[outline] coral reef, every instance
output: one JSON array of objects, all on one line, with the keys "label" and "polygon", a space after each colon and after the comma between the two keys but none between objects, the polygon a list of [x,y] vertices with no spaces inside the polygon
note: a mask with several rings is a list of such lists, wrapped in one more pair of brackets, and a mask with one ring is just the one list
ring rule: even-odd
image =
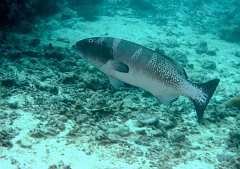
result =
[{"label": "coral reef", "polygon": [[204,61],[201,65],[204,69],[213,70],[215,70],[217,66],[215,62],[211,61]]},{"label": "coral reef", "polygon": [[9,31],[13,31],[17,32],[28,33],[32,31],[32,27],[31,23],[35,21],[36,17],[43,16],[47,16],[58,13],[60,11],[61,1],[63,0],[10,0],[12,1],[7,0],[3,0],[0,5],[0,30]]},{"label": "coral reef", "polygon": [[68,3],[70,3],[70,6],[74,6],[89,5],[98,5],[102,3],[104,1],[102,0],[72,0]]},{"label": "coral reef", "polygon": [[228,101],[226,105],[227,108],[236,107],[239,111],[240,109],[240,95],[237,96]]},{"label": "coral reef", "polygon": [[169,54],[170,57],[178,61],[179,62],[184,66],[186,66],[188,64],[188,60],[186,55],[182,52],[177,50],[173,50],[175,51],[171,51]]},{"label": "coral reef", "polygon": [[46,16],[58,13],[60,10],[60,8],[61,0],[36,0],[29,4],[34,8],[35,12],[36,10],[36,15],[42,16]]},{"label": "coral reef", "polygon": [[49,166],[48,169],[71,169],[71,166],[69,165],[64,164],[64,162],[63,161],[59,161],[58,164],[54,164]]},{"label": "coral reef", "polygon": [[34,13],[31,9],[27,7],[28,6],[24,3],[24,0],[22,1],[14,0],[10,1],[6,0],[3,0],[0,5],[0,30],[18,30],[21,32],[26,33],[30,31],[30,28],[23,25],[25,24],[29,24],[29,20],[32,18],[27,18],[28,14],[30,14]]},{"label": "coral reef", "polygon": [[[197,159],[200,166],[204,162],[210,165],[204,168],[240,168],[239,157],[240,142],[239,123],[240,116],[238,108],[239,102],[235,101],[239,96],[230,100],[225,106],[226,98],[232,97],[239,83],[238,74],[240,52],[237,45],[225,42],[216,38],[217,32],[212,36],[206,34],[202,37],[204,31],[210,34],[212,30],[204,24],[214,28],[218,26],[210,24],[218,22],[216,18],[228,10],[224,4],[219,4],[219,15],[215,15],[209,6],[218,4],[217,1],[204,0],[184,1],[184,7],[181,3],[153,0],[104,0],[79,0],[71,0],[67,1],[59,0],[3,0],[0,5],[1,21],[0,27],[6,31],[0,32],[0,83],[0,136],[1,160],[5,163],[11,163],[12,168],[31,168],[35,166],[44,164],[43,168],[74,168],[83,164],[86,156],[94,167],[80,166],[86,168],[123,168],[127,166],[131,168],[179,168],[192,168],[191,162]],[[187,72],[192,75],[190,79],[198,83],[219,75],[223,82],[209,105],[202,124],[197,124],[192,104],[181,97],[170,107],[162,106],[152,94],[136,87],[130,91],[126,90],[122,91],[113,89],[106,76],[71,52],[70,45],[79,39],[92,35],[101,36],[122,36],[150,48],[155,49],[157,53],[169,55],[186,66]],[[230,10],[228,17],[232,27],[237,24],[237,17],[239,12]],[[108,13],[112,13],[118,17],[98,17],[97,8],[102,16]],[[218,56],[212,58],[207,55],[216,55],[216,51],[220,51]],[[149,3],[149,10],[145,9],[144,3]],[[89,22],[98,19],[100,21],[83,23],[84,19]],[[108,161],[115,166],[107,166]],[[228,26],[225,21],[221,27]],[[156,14],[151,13],[154,7]],[[148,14],[147,18],[140,13]],[[223,60],[231,55],[231,59]],[[14,29],[19,31],[11,33]],[[231,3],[231,7],[236,4]],[[168,39],[163,43],[163,39]],[[120,161],[123,165],[118,165]],[[177,166],[178,164],[187,166]]]},{"label": "coral reef", "polygon": [[84,5],[80,6],[77,6],[73,8],[76,12],[77,10],[77,13],[78,17],[82,17],[87,21],[94,21],[98,19],[97,17],[99,14],[99,10],[95,7],[88,5]]},{"label": "coral reef", "polygon": [[65,54],[66,52],[64,48],[60,47],[56,46],[58,47],[53,47],[51,43],[49,45],[45,46],[44,47],[44,56],[49,59],[51,58],[56,59],[59,61],[61,61],[65,58]]},{"label": "coral reef", "polygon": [[220,38],[229,42],[240,42],[240,27],[238,26],[232,26],[234,27],[230,27],[222,28],[220,31]]},{"label": "coral reef", "polygon": [[146,113],[141,113],[137,115],[136,118],[139,122],[145,125],[157,124],[159,119],[158,117],[152,114]]},{"label": "coral reef", "polygon": [[140,10],[146,10],[148,11],[155,10],[155,8],[153,4],[152,5],[151,1],[147,0],[131,0],[130,3],[130,5],[129,6],[135,9]]},{"label": "coral reef", "polygon": [[199,43],[196,48],[196,50],[195,48],[196,53],[200,54],[207,53],[208,49],[207,42],[206,41],[203,41],[199,42]]}]

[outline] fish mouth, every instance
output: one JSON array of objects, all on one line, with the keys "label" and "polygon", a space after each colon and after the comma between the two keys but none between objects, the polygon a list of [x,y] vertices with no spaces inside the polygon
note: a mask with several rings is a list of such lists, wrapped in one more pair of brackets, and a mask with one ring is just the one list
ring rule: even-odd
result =
[{"label": "fish mouth", "polygon": [[77,45],[72,45],[71,50],[82,58],[83,58],[83,54],[80,52],[76,46]]},{"label": "fish mouth", "polygon": [[75,45],[72,45],[71,50],[75,52],[76,53],[77,53],[77,49]]}]

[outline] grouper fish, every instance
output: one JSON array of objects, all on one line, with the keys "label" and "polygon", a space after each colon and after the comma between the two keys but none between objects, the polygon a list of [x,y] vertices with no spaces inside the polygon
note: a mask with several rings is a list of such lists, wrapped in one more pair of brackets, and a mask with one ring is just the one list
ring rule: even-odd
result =
[{"label": "grouper fish", "polygon": [[218,79],[211,80],[205,83],[199,84],[193,83],[188,80],[184,69],[178,62],[163,54],[159,54],[152,50],[138,44],[126,40],[108,37],[94,37],[81,40],[71,47],[73,51],[101,71],[108,75],[110,82],[115,89],[131,88],[131,86],[139,87],[148,91],[152,94],[163,104],[168,106],[173,102],[177,100],[180,95],[187,97],[192,101],[196,110],[199,124],[203,118],[203,114],[220,80]]}]

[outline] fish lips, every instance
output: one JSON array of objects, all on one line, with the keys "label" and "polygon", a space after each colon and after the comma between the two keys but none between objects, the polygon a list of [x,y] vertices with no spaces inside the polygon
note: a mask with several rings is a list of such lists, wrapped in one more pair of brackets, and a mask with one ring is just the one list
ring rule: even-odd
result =
[{"label": "fish lips", "polygon": [[76,45],[72,45],[71,50],[82,58],[84,58],[84,54],[81,52],[82,51],[78,49]]},{"label": "fish lips", "polygon": [[81,41],[76,42],[76,44],[72,46],[72,50],[81,57],[85,59],[86,59],[94,54],[92,53],[96,50],[93,50],[97,47],[98,48],[101,46],[98,46],[91,44],[85,39],[83,40],[79,40]]}]

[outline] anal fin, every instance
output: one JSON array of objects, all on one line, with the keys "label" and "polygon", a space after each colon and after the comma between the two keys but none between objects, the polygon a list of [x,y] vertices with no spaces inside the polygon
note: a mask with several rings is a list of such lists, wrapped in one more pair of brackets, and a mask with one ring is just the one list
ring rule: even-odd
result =
[{"label": "anal fin", "polygon": [[124,90],[132,90],[134,87],[135,86],[125,83],[124,82],[124,86],[119,89]]},{"label": "anal fin", "polygon": [[167,106],[171,105],[170,104],[178,99],[178,95],[168,96],[159,95],[155,95],[156,98],[163,104]]}]

